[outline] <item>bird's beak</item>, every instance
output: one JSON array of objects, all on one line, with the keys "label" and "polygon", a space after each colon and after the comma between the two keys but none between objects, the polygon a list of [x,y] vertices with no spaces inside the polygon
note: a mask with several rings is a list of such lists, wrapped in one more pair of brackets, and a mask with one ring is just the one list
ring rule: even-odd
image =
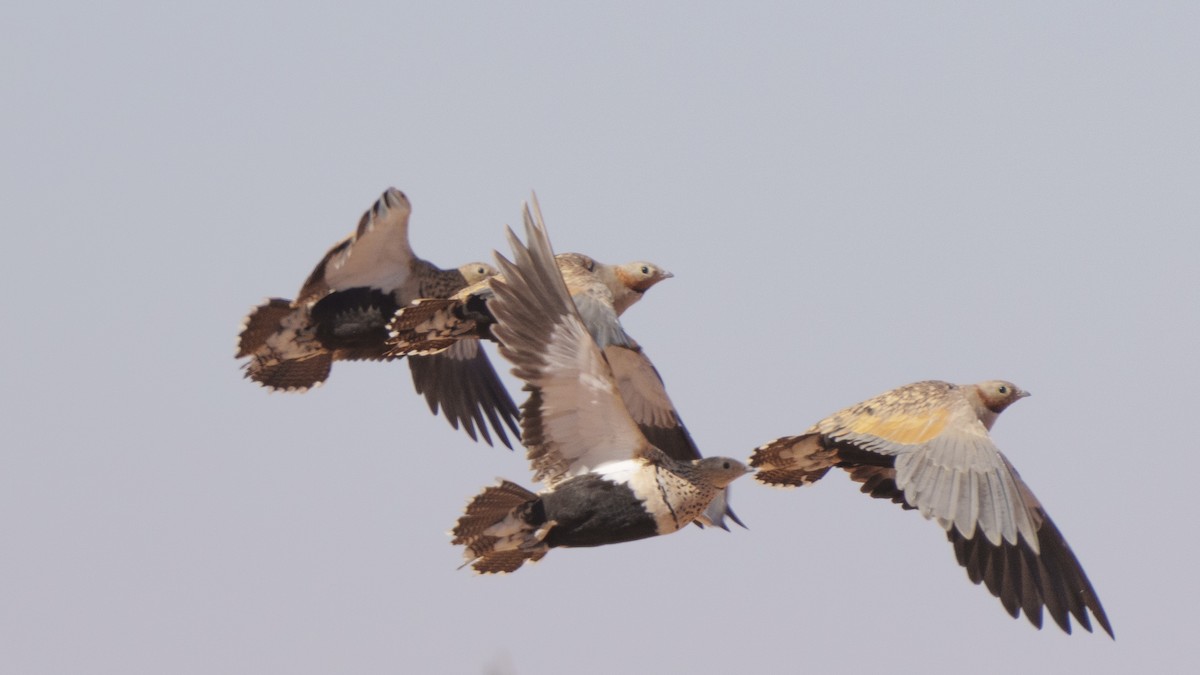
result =
[{"label": "bird's beak", "polygon": [[661,270],[661,278],[664,279],[673,278],[674,274],[670,272],[665,270]]},{"label": "bird's beak", "polygon": [[1031,392],[1024,390],[1018,390],[1017,396],[1016,396],[1018,399],[1026,397],[1031,396]]}]

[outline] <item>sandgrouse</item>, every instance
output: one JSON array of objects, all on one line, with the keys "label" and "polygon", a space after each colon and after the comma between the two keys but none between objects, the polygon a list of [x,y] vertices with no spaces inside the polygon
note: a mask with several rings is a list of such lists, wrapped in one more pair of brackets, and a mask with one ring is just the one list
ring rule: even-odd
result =
[{"label": "sandgrouse", "polygon": [[[639,261],[618,265],[604,264],[578,252],[555,255],[555,261],[586,328],[608,360],[623,400],[635,422],[650,442],[671,457],[680,460],[699,459],[701,455],[665,390],[661,377],[636,341],[624,329],[618,318],[652,287],[673,274],[652,263]],[[389,327],[391,336],[389,340],[395,354],[435,354],[465,340],[494,339],[490,330],[496,321],[489,307],[494,295],[491,282],[504,276],[492,277],[465,288],[448,298],[421,300],[398,310]],[[725,516],[745,527],[729,505],[727,491],[722,491],[697,522],[726,529]]]},{"label": "sandgrouse", "polygon": [[832,466],[847,470],[853,480],[862,483],[862,492],[918,510],[941,525],[972,582],[985,585],[1015,619],[1023,609],[1028,620],[1040,629],[1043,606],[1061,629],[1071,633],[1070,615],[1089,632],[1088,609],[1110,638],[1114,633],[1100,602],[1077,558],[1038,500],[990,438],[989,431],[1000,413],[1028,393],[1007,381],[989,381],[971,385],[958,385],[937,381],[926,381],[902,386],[827,417],[801,435],[778,438],[756,449],[749,463],[759,470],[755,477],[762,483],[785,486],[807,485],[823,477]]},{"label": "sandgrouse", "polygon": [[[386,346],[386,325],[396,310],[419,298],[443,298],[496,273],[492,266],[478,261],[445,271],[416,256],[409,245],[408,228],[411,206],[405,194],[391,187],[363,214],[356,231],[331,248],[308,277],[295,300],[273,298],[252,310],[243,323],[236,358],[248,357],[245,376],[273,390],[305,391],[327,379],[333,361],[395,359]],[[439,408],[453,427],[461,426],[474,440],[477,426],[485,441],[491,443],[487,421],[505,445],[511,447],[504,426],[517,433],[517,408],[478,343],[463,342],[436,356],[409,358],[414,384],[436,414]]]},{"label": "sandgrouse", "polygon": [[503,274],[491,284],[495,295],[490,304],[496,323],[492,329],[503,355],[514,364],[513,373],[525,382],[531,396],[522,407],[522,434],[536,478],[547,483],[547,489],[537,494],[507,480],[486,489],[472,500],[452,531],[454,544],[464,546],[468,564],[482,573],[512,572],[527,560],[538,561],[552,548],[598,546],[671,533],[696,520],[729,483],[749,471],[740,461],[722,457],[676,460],[654,446],[640,430],[620,393],[609,357],[591,335],[555,261],[539,211],[534,216],[525,208],[526,247],[508,230],[516,263],[496,255]]}]

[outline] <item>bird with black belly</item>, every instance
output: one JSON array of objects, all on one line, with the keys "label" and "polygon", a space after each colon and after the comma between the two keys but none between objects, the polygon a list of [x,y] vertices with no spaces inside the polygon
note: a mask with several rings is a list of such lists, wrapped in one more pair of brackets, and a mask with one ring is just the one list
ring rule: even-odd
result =
[{"label": "bird with black belly", "polygon": [[906,385],[840,411],[816,423],[802,435],[779,438],[756,448],[750,460],[759,482],[781,487],[813,484],[834,467],[843,468],[870,496],[892,501],[936,521],[944,529],[958,560],[974,584],[983,584],[1015,619],[1023,610],[1030,623],[1041,629],[1043,606],[1063,632],[1071,633],[1071,616],[1088,631],[1092,631],[1088,611],[1111,638],[1112,626],[1081,564],[1037,498],[993,442],[989,433],[1000,412],[1029,394],[1010,382],[995,380],[965,386],[930,380]]},{"label": "bird with black belly", "polygon": [[[249,357],[244,376],[272,390],[302,392],[327,380],[334,360],[389,360],[397,357],[386,347],[387,324],[397,309],[421,298],[443,298],[497,273],[493,266],[481,262],[469,263],[454,269],[442,269],[416,256],[410,245],[408,232],[411,204],[403,192],[390,187],[361,218],[356,231],[332,247],[315,267],[294,300],[272,298],[256,308],[245,318],[235,358]],[[479,344],[464,343],[435,356],[410,358],[409,363],[415,387],[436,415],[439,407],[451,425],[476,438],[476,427],[490,445],[488,423],[505,445],[511,447],[504,427],[517,434],[517,408]]]},{"label": "bird with black belly", "polygon": [[[661,377],[639,344],[623,327],[619,317],[643,297],[650,288],[673,275],[654,263],[639,261],[619,265],[605,264],[581,253],[561,253],[553,257],[586,330],[604,355],[616,381],[618,392],[635,423],[651,443],[670,457],[683,461],[701,458],[701,454],[666,391]],[[481,339],[495,340],[491,329],[497,323],[490,306],[494,298],[493,281],[505,281],[501,273],[467,287],[447,298],[422,299],[398,310],[389,325],[389,343],[395,355],[437,355],[449,350],[463,348],[463,343],[475,344]],[[731,507],[725,489],[697,519],[697,525],[709,525],[728,530],[725,518],[745,527]]]},{"label": "bird with black belly", "polygon": [[467,563],[481,573],[512,572],[526,561],[539,561],[551,548],[600,546],[672,533],[697,520],[730,483],[751,470],[739,461],[724,457],[677,460],[653,445],[640,430],[620,392],[610,361],[589,331],[556,263],[536,201],[524,211],[527,246],[508,230],[515,263],[496,255],[502,274],[491,284],[495,297],[488,303],[496,323],[491,329],[503,355],[514,364],[513,373],[525,382],[530,396],[522,407],[522,435],[536,479],[548,486],[538,494],[509,481],[487,488],[472,500],[452,531],[453,544],[464,546]]}]

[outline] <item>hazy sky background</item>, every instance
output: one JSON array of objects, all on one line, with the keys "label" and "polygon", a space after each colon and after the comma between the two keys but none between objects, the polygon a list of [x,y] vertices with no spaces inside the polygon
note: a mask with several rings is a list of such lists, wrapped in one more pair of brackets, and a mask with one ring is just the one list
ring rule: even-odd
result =
[{"label": "hazy sky background", "polygon": [[[16,3],[0,11],[0,212],[6,237],[0,500],[0,671],[7,673],[458,673],[521,674],[804,672],[1192,672],[1199,654],[1195,484],[1200,272],[1200,7],[1194,3],[819,4],[662,3],[410,5],[204,2],[189,7],[156,3]],[[504,578],[471,575],[446,533],[470,497],[500,476],[531,485],[523,455],[474,443],[428,412],[402,364],[337,364],[327,385],[306,395],[269,394],[244,379],[232,355],[241,317],[266,296],[291,297],[322,254],[390,184],[413,200],[412,243],[421,256],[447,266],[490,257],[532,187],[538,191],[555,247],[613,262],[648,258],[676,273],[624,317],[657,365],[684,419],[705,453],[738,456],[846,406],[908,381],[1010,379],[1035,394],[1004,413],[993,434],[1067,536],[1111,617],[1118,640],[1009,619],[996,599],[969,583],[938,527],[864,495],[841,474],[803,490],[772,490],[741,479],[732,502],[751,530],[697,531],[599,549],[555,550],[541,563]]]}]

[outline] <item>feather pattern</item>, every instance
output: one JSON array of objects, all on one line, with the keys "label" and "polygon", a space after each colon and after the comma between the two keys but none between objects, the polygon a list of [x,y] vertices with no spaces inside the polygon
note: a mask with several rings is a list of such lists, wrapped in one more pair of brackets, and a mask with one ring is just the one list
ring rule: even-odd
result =
[{"label": "feather pattern", "polygon": [[[497,254],[497,259],[506,283],[492,286],[496,296],[491,306],[500,323],[492,328],[501,342],[501,353],[514,364],[514,374],[538,392],[523,408],[523,433],[536,480],[545,480],[550,486],[604,464],[646,455],[651,447],[634,423],[616,389],[611,369],[585,326],[561,276],[546,271],[558,269],[553,259],[540,259],[552,251],[543,231],[527,219],[525,232],[530,245],[524,248],[511,230],[507,233],[516,255],[516,264]],[[521,302],[520,297],[535,298],[536,302]]]},{"label": "feather pattern", "polygon": [[[301,287],[296,300],[273,299],[250,314],[239,339],[237,358],[249,357],[245,376],[273,390],[304,391],[325,381],[334,360],[388,360],[396,357],[387,348],[387,324],[398,309],[421,297],[445,297],[496,272],[490,265],[472,262],[455,269],[441,269],[415,255],[410,246],[408,232],[411,204],[403,192],[391,187],[363,214],[354,233],[335,244],[320,261]],[[517,434],[516,407],[484,353],[476,351],[469,359],[460,354],[410,362],[415,385],[435,411],[442,410],[452,427],[462,427],[474,440],[477,428],[490,445],[489,424],[506,446],[512,447],[505,429]],[[447,373],[461,377],[462,387],[446,387],[440,380]]]}]

